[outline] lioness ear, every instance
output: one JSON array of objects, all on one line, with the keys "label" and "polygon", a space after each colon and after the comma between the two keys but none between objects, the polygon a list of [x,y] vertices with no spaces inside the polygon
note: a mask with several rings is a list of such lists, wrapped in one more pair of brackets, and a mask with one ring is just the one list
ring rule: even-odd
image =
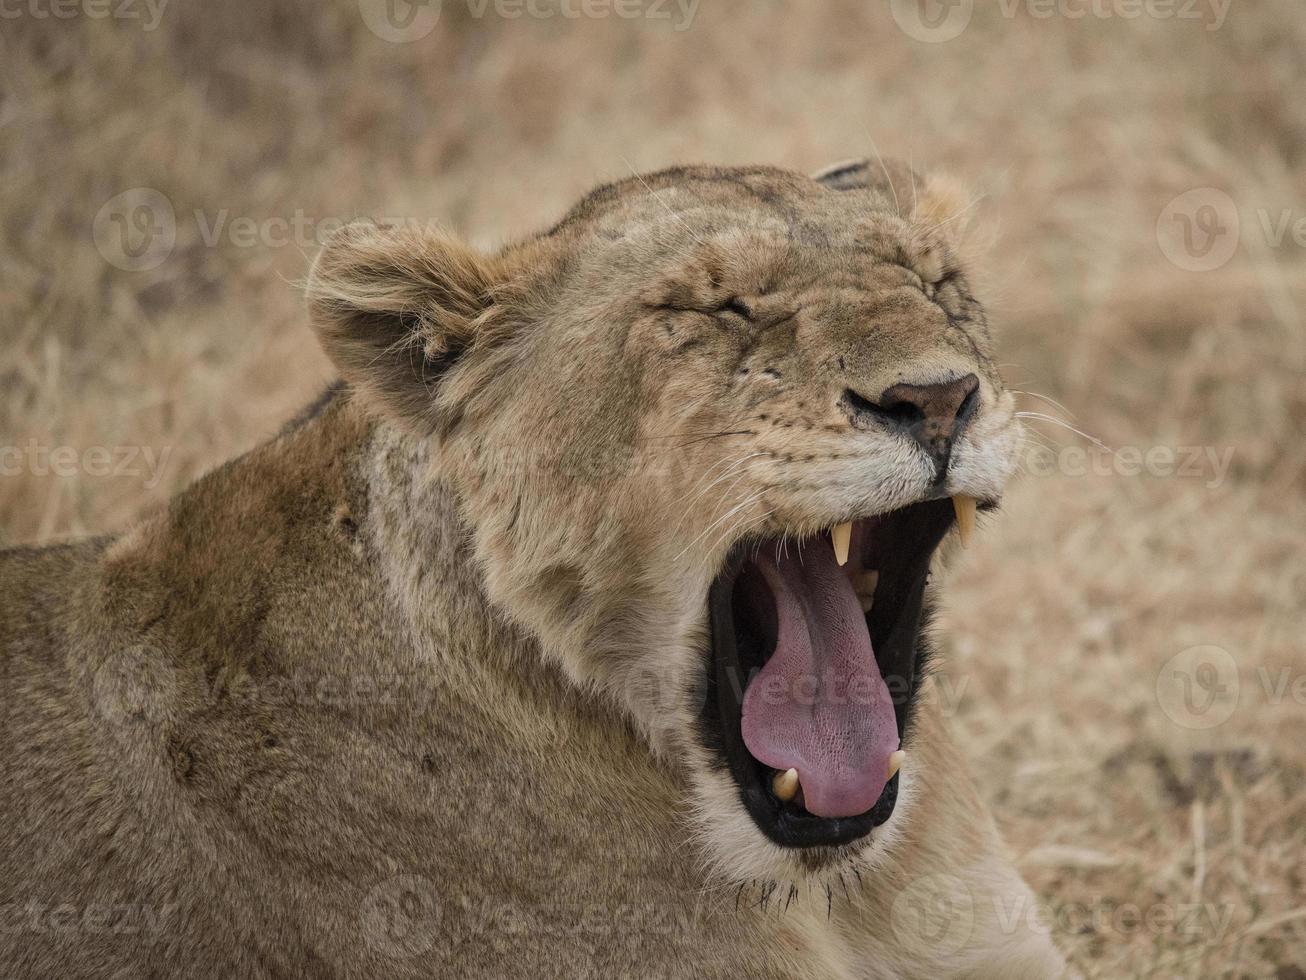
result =
[{"label": "lioness ear", "polygon": [[901,161],[891,159],[886,161],[857,159],[833,165],[815,173],[812,178],[835,191],[860,189],[877,191],[900,216],[915,219],[917,223],[929,226],[956,250],[960,249],[970,227],[973,214],[972,203],[962,182],[943,173],[922,177]]},{"label": "lioness ear", "polygon": [[471,343],[483,321],[491,314],[496,262],[451,237],[427,230],[356,223],[339,230],[325,245],[312,270],[306,289],[311,321],[323,347],[345,379],[373,406],[416,431],[428,432],[437,426],[436,390],[440,379]]},{"label": "lioness ear", "polygon": [[813,179],[833,190],[870,190],[879,192],[896,212],[904,216],[910,216],[920,182],[909,166],[899,160],[874,161],[863,158],[846,161],[826,167],[813,175]]}]

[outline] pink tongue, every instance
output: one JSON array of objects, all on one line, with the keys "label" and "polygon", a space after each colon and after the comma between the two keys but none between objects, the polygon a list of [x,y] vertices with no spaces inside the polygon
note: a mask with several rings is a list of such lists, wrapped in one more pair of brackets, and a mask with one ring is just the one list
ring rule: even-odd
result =
[{"label": "pink tongue", "polygon": [[791,557],[762,556],[756,564],[773,592],[778,614],[778,642],[774,653],[744,693],[742,732],[748,751],[763,764],[781,770],[796,768],[806,810],[820,817],[846,817],[864,813],[874,805],[885,786],[888,758],[900,745],[892,699],[877,666],[861,607],[847,575],[836,563],[831,546],[818,543]]}]

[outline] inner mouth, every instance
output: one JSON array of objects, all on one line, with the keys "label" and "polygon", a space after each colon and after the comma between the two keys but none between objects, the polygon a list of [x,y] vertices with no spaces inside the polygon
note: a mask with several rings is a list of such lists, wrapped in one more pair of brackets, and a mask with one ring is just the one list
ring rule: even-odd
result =
[{"label": "inner mouth", "polygon": [[740,541],[711,587],[708,602],[714,664],[703,718],[708,744],[718,750],[738,786],[746,810],[770,840],[788,847],[836,846],[861,838],[890,817],[896,802],[902,755],[924,658],[920,643],[926,579],[932,554],[954,521],[954,504],[945,498],[858,520],[805,540],[765,538]]}]

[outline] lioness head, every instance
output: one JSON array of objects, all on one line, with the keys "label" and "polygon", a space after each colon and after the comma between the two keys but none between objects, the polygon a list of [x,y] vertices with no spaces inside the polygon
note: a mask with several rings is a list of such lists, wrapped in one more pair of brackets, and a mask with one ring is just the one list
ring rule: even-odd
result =
[{"label": "lioness head", "polygon": [[668,763],[688,773],[697,828],[716,864],[738,878],[791,876],[870,852],[910,782],[911,716],[921,676],[919,634],[930,558],[959,515],[995,503],[1014,465],[1020,429],[991,355],[988,325],[951,240],[955,201],[902,168],[854,163],[813,178],[771,168],[669,170],[599,187],[547,232],[489,256],[432,232],[352,225],[326,246],[309,284],[312,321],[345,379],[377,412],[429,441],[434,465],[461,503],[490,600],[529,631],[576,684],[621,706]]}]

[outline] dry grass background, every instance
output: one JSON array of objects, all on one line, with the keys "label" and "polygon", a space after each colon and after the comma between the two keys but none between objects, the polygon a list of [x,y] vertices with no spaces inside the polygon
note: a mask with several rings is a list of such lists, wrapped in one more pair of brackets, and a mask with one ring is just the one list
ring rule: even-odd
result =
[{"label": "dry grass background", "polygon": [[[956,720],[979,780],[1062,945],[1091,977],[1306,977],[1306,561],[1306,336],[1306,248],[1266,234],[1257,211],[1306,218],[1306,26],[1297,0],[1236,0],[1219,29],[1205,1],[1206,18],[1033,16],[1025,5],[979,3],[967,30],[944,44],[909,39],[882,2],[809,4],[704,0],[685,31],[658,20],[475,17],[463,0],[447,0],[435,31],[410,45],[373,36],[352,0],[169,4],[153,32],[134,19],[39,18],[49,0],[26,0],[0,28],[0,444],[24,449],[0,479],[0,543],[45,542],[120,527],[213,465],[269,436],[330,377],[308,333],[294,281],[303,276],[313,244],[205,242],[204,229],[221,218],[325,220],[375,214],[441,221],[486,246],[543,225],[595,181],[676,162],[772,162],[804,169],[879,150],[964,176],[983,196],[977,211],[992,240],[983,250],[1009,381],[1030,394],[1025,407],[1065,418],[1111,447],[1205,447],[1234,456],[1226,474],[1078,474],[1074,457],[1050,476],[1034,465],[954,573],[942,631]],[[177,244],[156,269],[128,273],[106,261],[91,236],[95,215],[114,194],[143,185],[165,194],[177,214]],[[1156,223],[1175,195],[1206,186],[1227,192],[1243,221],[1237,251],[1220,269],[1197,273],[1167,260]],[[29,447],[141,446],[168,455],[161,477],[45,473]],[[1032,422],[1036,440],[1053,447],[1090,445],[1055,424]],[[1211,706],[1187,716],[1175,697],[1186,676]]]}]

